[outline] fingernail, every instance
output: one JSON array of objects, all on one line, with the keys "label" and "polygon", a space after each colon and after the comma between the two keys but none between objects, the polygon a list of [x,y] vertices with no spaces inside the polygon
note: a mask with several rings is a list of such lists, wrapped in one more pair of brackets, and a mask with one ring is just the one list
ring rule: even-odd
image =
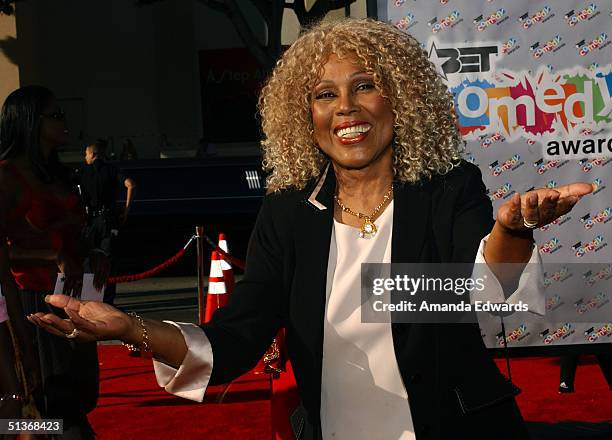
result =
[{"label": "fingernail", "polygon": [[48,295],[46,295],[44,299],[45,301],[45,302],[49,303],[50,301],[50,296]]}]

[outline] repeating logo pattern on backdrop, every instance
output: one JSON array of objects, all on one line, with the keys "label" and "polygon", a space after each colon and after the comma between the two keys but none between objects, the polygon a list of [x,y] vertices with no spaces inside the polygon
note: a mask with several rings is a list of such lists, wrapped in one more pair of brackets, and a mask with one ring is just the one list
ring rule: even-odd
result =
[{"label": "repeating logo pattern on backdrop", "polygon": [[[612,246],[607,246],[612,230],[612,207],[607,180],[612,170],[612,3],[607,0],[389,0],[384,11],[379,4],[379,15],[417,39],[453,95],[460,131],[466,143],[464,158],[480,167],[489,197],[495,209],[518,191],[523,192],[536,187],[556,188],[573,180],[592,183],[594,190],[573,211],[536,231],[538,252],[545,263],[560,263],[559,268],[545,275],[546,309],[555,312],[565,310],[583,318],[602,308],[612,315],[611,292],[605,289],[612,281]],[[558,322],[529,323],[508,317],[506,339],[509,346],[552,346],[571,343],[612,343],[612,323]],[[498,347],[503,344],[498,321],[494,319],[480,326],[487,346]],[[569,299],[559,294],[558,286],[580,279],[583,286]],[[600,268],[577,271],[575,263],[602,263]]]}]

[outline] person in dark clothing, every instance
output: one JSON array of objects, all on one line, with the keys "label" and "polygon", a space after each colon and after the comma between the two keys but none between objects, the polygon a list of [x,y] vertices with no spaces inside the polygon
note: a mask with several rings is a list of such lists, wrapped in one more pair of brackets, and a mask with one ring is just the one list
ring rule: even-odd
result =
[{"label": "person in dark clothing", "polygon": [[[133,180],[124,176],[117,167],[106,160],[106,141],[99,140],[85,148],[85,163],[80,169],[77,176],[77,183],[87,212],[87,223],[84,233],[85,238],[95,251],[110,257],[113,238],[118,235],[119,226],[125,222],[133,199],[135,184]],[[126,189],[127,193],[125,206],[120,213],[117,209],[118,188],[122,184]],[[112,305],[116,293],[114,284],[110,284],[105,290],[104,301]]]},{"label": "person in dark clothing", "polygon": [[[574,381],[579,359],[579,355],[566,355],[561,357],[560,362],[560,378],[559,393],[569,393],[574,392]],[[612,354],[608,353],[596,355],[599,365],[610,389],[612,392]]]},{"label": "person in dark clothing", "polygon": [[50,89],[32,84],[13,91],[6,99],[0,112],[0,291],[6,302],[7,320],[0,318],[0,355],[0,418],[42,418],[63,420],[63,439],[94,439],[94,432],[86,416],[96,407],[99,384],[99,368],[96,343],[75,344],[70,335],[50,338],[48,333],[27,327],[26,315],[38,313],[57,313],[64,318],[68,317],[62,310],[53,307],[44,301],[45,295],[52,294],[59,271],[64,281],[64,293],[79,298],[83,282],[83,263],[88,258],[96,284],[105,284],[106,274],[100,269],[105,258],[91,253],[81,240],[80,232],[84,226],[84,213],[78,195],[72,191],[69,173],[58,159],[58,149],[69,141],[65,114]]},{"label": "person in dark clothing", "polygon": [[120,156],[120,160],[125,161],[130,160],[134,160],[138,159],[138,154],[136,149],[131,139],[128,138],[124,140]]}]

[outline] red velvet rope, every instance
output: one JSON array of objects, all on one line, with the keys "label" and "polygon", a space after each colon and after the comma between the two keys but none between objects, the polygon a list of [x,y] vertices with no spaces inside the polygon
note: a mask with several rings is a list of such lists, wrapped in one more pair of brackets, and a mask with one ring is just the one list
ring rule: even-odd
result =
[{"label": "red velvet rope", "polygon": [[174,264],[185,254],[187,248],[183,248],[177,252],[174,256],[162,263],[144,272],[138,273],[138,274],[109,277],[106,284],[112,284],[116,283],[129,282],[143,279],[151,277]]},{"label": "red velvet rope", "polygon": [[[187,244],[172,257],[160,264],[146,271],[137,274],[109,277],[106,284],[112,284],[135,281],[151,277],[171,266],[177,262],[185,253],[195,236],[189,240]],[[244,271],[245,267],[245,262],[230,255],[216,245],[208,236],[204,235],[203,237],[214,250],[221,254],[226,261]]]},{"label": "red velvet rope", "polygon": [[212,247],[214,251],[216,251],[224,257],[222,258],[232,265],[235,266],[243,271],[245,270],[246,263],[242,260],[236,258],[232,256],[226,252],[217,245],[206,235],[202,236],[206,240],[210,247]]},{"label": "red velvet rope", "polygon": [[235,266],[243,271],[245,270],[245,262],[234,257],[230,255],[217,246],[215,246],[213,250],[218,252],[218,253],[222,255],[223,259],[225,260],[231,265]]}]

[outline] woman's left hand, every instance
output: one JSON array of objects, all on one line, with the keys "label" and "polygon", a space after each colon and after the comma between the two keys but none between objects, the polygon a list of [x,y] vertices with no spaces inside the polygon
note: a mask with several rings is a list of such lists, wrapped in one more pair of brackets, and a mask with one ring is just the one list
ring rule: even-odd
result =
[{"label": "woman's left hand", "polygon": [[[516,231],[527,231],[538,228],[550,223],[559,217],[569,212],[581,197],[592,192],[593,188],[591,184],[579,182],[558,187],[554,189],[543,188],[535,189],[523,194],[516,193],[506,202],[499,207],[496,218],[497,223],[509,230]],[[526,224],[532,226],[527,228]]]}]

